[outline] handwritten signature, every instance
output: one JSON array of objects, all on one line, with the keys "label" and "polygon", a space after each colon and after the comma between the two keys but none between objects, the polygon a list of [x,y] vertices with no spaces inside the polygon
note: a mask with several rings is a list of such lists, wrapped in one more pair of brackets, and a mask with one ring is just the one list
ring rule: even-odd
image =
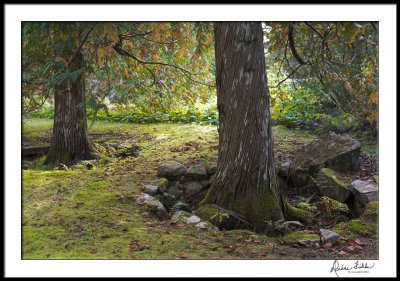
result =
[{"label": "handwritten signature", "polygon": [[370,269],[374,267],[375,263],[374,263],[371,265],[367,264],[369,263],[360,262],[357,260],[352,266],[344,265],[340,265],[338,260],[335,260],[333,263],[330,273],[335,272],[336,276],[339,277],[338,272],[341,271],[345,271],[366,269]]}]

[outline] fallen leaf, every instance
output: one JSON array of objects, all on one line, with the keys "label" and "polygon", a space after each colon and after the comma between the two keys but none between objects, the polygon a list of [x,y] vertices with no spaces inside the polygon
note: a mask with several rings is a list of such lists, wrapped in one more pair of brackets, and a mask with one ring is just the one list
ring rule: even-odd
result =
[{"label": "fallen leaf", "polygon": [[342,250],[341,252],[340,250],[338,254],[341,255],[345,255],[346,253],[346,252]]},{"label": "fallen leaf", "polygon": [[326,242],[325,244],[324,242],[323,248],[326,249],[332,248],[332,243],[330,242]]},{"label": "fallen leaf", "polygon": [[183,259],[187,259],[189,257],[187,253],[185,252],[181,252],[179,256],[179,257]]},{"label": "fallen leaf", "polygon": [[362,240],[357,239],[353,242],[355,242],[357,244],[361,246],[365,244],[361,241]]},{"label": "fallen leaf", "polygon": [[353,251],[355,250],[354,246],[349,246],[348,245],[347,250],[352,252]]}]

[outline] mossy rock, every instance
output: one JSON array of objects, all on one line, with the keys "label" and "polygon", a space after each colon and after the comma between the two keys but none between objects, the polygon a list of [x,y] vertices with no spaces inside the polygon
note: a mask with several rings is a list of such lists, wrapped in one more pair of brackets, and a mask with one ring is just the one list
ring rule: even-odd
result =
[{"label": "mossy rock", "polygon": [[319,172],[316,178],[316,182],[319,188],[320,192],[324,195],[329,197],[342,203],[345,203],[350,198],[352,194],[349,188],[351,184],[351,180],[343,176],[333,170],[329,168],[322,168]]},{"label": "mossy rock", "polygon": [[303,209],[297,208],[287,203],[286,202],[285,209],[285,219],[288,220],[304,222],[308,222],[312,219],[313,215],[313,213]]},{"label": "mossy rock", "polygon": [[347,136],[332,136],[311,142],[303,146],[291,163],[289,170],[289,179],[292,185],[296,187],[312,184],[312,179],[316,177],[320,169],[327,167],[339,171],[354,171],[358,170],[360,162],[359,158],[361,151],[361,144],[357,141]]},{"label": "mossy rock", "polygon": [[286,236],[282,237],[281,240],[286,244],[295,244],[299,241],[308,241],[319,240],[320,238],[318,234],[312,233],[303,230],[301,231],[296,231],[291,233]]},{"label": "mossy rock", "polygon": [[361,236],[368,237],[376,239],[378,238],[378,226],[377,222],[378,216],[377,212],[378,208],[378,202],[369,202],[366,207],[363,214],[361,215],[359,219],[355,219],[347,222],[342,222],[335,226],[334,231],[345,237],[354,238]]},{"label": "mossy rock", "polygon": [[345,204],[335,200],[326,196],[323,196],[318,204],[318,208],[321,210],[325,217],[332,219],[339,219],[339,221],[346,221],[349,219],[342,218],[343,216],[347,217],[351,216],[351,213],[348,206]]},{"label": "mossy rock", "polygon": [[225,212],[224,212],[217,208],[211,205],[205,205],[194,211],[194,214],[206,221],[207,221],[216,226],[220,229],[230,230],[235,229],[244,229],[249,227],[242,222]]},{"label": "mossy rock", "polygon": [[377,222],[378,220],[378,201],[372,201],[367,204],[360,218],[360,219],[364,221]]}]

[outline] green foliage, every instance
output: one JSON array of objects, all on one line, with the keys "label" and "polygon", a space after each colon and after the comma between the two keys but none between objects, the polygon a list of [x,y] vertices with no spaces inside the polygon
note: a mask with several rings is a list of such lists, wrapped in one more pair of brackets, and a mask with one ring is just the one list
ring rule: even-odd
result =
[{"label": "green foliage", "polygon": [[290,225],[294,225],[303,226],[299,221],[289,221],[281,220],[275,221],[269,220],[271,221],[266,221],[267,227],[267,233],[276,236],[281,236],[285,235],[290,231],[289,227]]},{"label": "green foliage", "polygon": [[[134,108],[130,109],[119,108],[109,109],[96,109],[88,108],[87,111],[88,118],[94,120],[95,117],[97,120],[114,122],[142,124],[159,123],[193,123],[203,125],[216,125],[219,123],[218,118],[218,114],[214,106],[202,109],[194,108],[189,108],[181,110],[175,110],[165,113],[159,112],[147,113]],[[44,118],[54,118],[54,108],[48,107],[42,107],[40,111],[29,115],[33,117]]]},{"label": "green foliage", "polygon": [[266,48],[268,52],[266,57],[268,68],[268,78],[271,96],[272,117],[288,126],[301,127],[312,129],[347,131],[363,120],[367,120],[373,125],[377,120],[378,85],[377,81],[378,73],[377,63],[378,45],[378,35],[376,31],[375,23],[367,22],[317,22],[298,22],[293,25],[294,43],[296,51],[306,63],[300,64],[289,44],[289,23],[268,23],[265,29],[267,40]]},{"label": "green foliage", "polygon": [[229,219],[229,214],[225,212],[219,211],[218,212],[214,214],[214,215],[210,217],[210,221],[215,221],[215,222],[220,224],[221,223],[227,219]]},{"label": "green foliage", "polygon": [[185,211],[189,212],[192,210],[188,207],[190,206],[184,202],[180,201],[179,201],[171,207],[170,210],[171,213],[174,213],[178,211]]}]

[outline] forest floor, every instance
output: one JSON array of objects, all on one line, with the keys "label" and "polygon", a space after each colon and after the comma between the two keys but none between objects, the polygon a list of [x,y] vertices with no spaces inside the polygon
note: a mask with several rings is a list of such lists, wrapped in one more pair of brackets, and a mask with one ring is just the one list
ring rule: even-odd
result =
[{"label": "forest floor", "polygon": [[[218,142],[217,127],[188,124],[132,124],[101,122],[96,122],[89,131],[91,140],[97,143],[110,142],[130,144],[135,143],[141,148],[138,156],[92,160],[93,168],[89,170],[83,165],[78,163],[64,171],[43,165],[43,157],[24,163],[22,174],[22,259],[319,259],[378,259],[378,244],[377,237],[355,231],[351,226],[347,229],[349,236],[340,245],[329,247],[304,247],[298,244],[301,237],[290,235],[283,237],[271,237],[246,230],[203,232],[179,223],[173,223],[169,220],[159,220],[137,206],[133,196],[141,193],[144,184],[157,184],[162,180],[156,176],[157,165],[175,160],[187,166],[196,163],[208,164],[217,162]],[[283,159],[300,145],[319,137],[301,130],[290,130],[281,126],[273,127],[275,142],[275,156]],[[25,119],[23,125],[22,147],[50,144],[53,120],[48,119]],[[377,157],[377,142],[366,135],[360,134],[356,136],[362,144],[363,153],[369,157]]]}]

